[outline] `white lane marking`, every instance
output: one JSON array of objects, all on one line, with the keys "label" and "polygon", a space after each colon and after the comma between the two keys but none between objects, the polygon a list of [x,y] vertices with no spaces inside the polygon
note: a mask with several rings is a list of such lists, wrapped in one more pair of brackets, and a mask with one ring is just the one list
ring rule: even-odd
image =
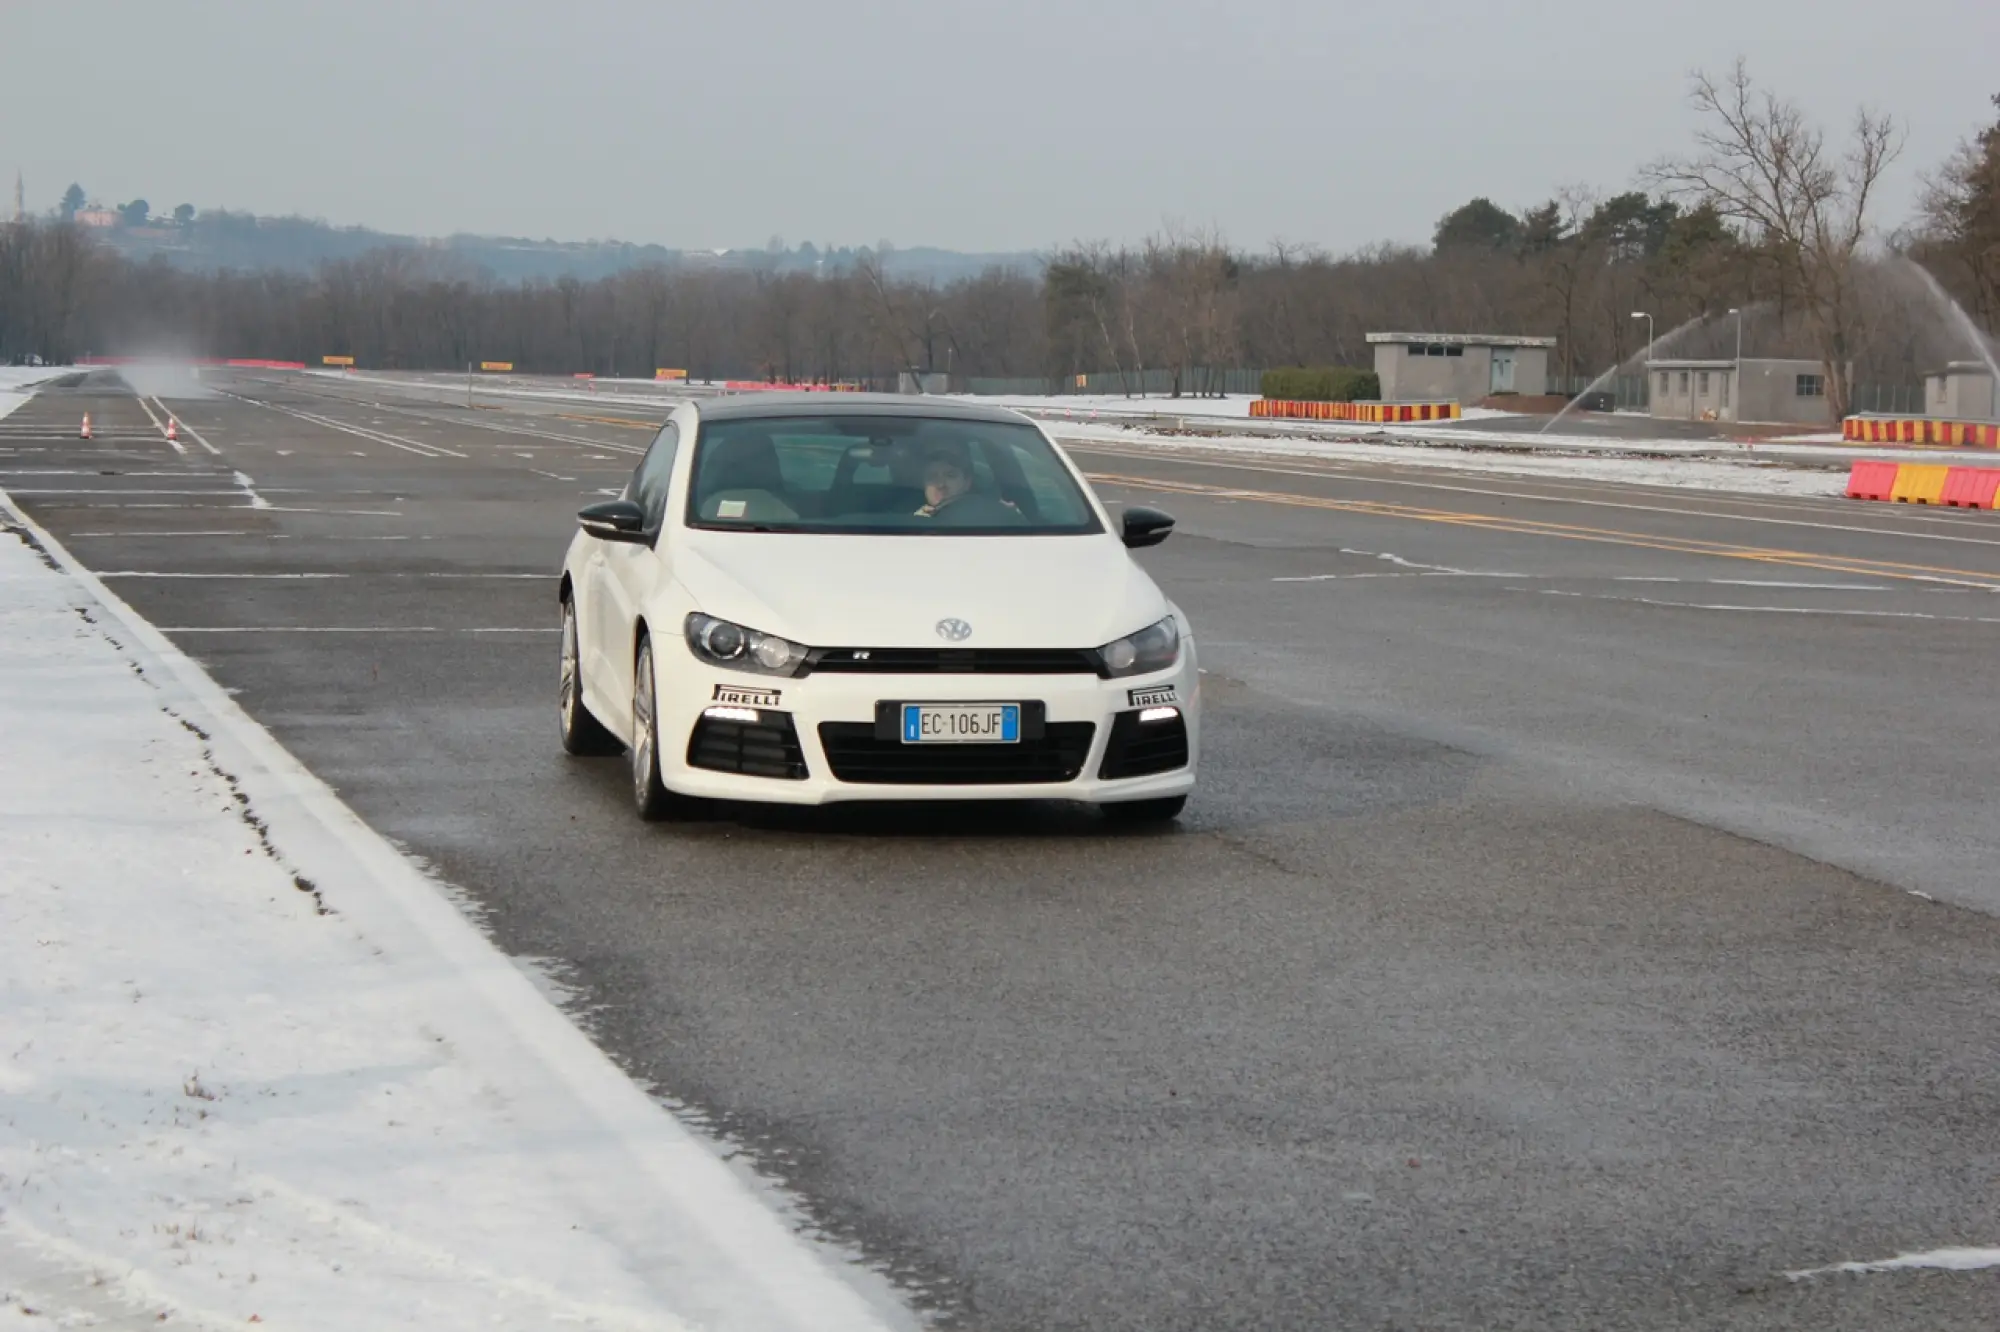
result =
[{"label": "white lane marking", "polygon": [[427,634],[455,633],[476,634],[560,634],[560,627],[462,627],[380,625],[374,626],[293,626],[261,625],[257,626],[162,626],[158,631],[164,634]]},{"label": "white lane marking", "polygon": [[576,478],[531,468],[527,469],[534,474],[556,481],[573,483]]},{"label": "white lane marking", "polygon": [[1867,1262],[1850,1261],[1817,1268],[1788,1271],[1783,1275],[1795,1282],[1824,1275],[1845,1274],[1870,1274],[1906,1270],[1974,1271],[2000,1267],[2000,1248],[1948,1248],[1923,1252],[1900,1254],[1896,1258]]},{"label": "white lane marking", "polygon": [[[148,405],[144,396],[138,396],[137,401],[159,432],[162,438],[167,438],[165,425],[154,412],[153,408]],[[167,441],[178,455],[185,456],[187,451],[184,446],[175,440],[168,437]]]},{"label": "white lane marking", "polygon": [[312,580],[345,579],[352,576],[346,573],[320,572],[256,573],[244,572],[186,572],[123,570],[99,572],[98,577],[107,579],[124,578],[249,580],[279,579],[284,580]]},{"label": "white lane marking", "polygon": [[336,419],[265,401],[233,394],[225,396],[376,443],[384,444],[424,457],[434,458],[442,456],[464,459],[467,455],[452,449],[343,422]]},{"label": "white lane marking", "polygon": [[[1159,451],[1133,452],[1113,449],[1100,451],[1114,456],[1213,468],[1318,479],[1364,485],[1381,484],[1559,504],[1660,513],[1686,518],[1691,517],[1857,533],[1872,536],[2000,546],[2000,538],[1988,538],[1780,518],[1665,505],[1652,505],[1458,485],[1354,473],[1254,465],[1232,461],[1178,456],[1163,457]],[[1189,498],[1202,499],[1255,497],[1257,492],[1236,490],[1217,494],[1190,494]],[[1079,452],[1088,452],[1087,441],[1057,440],[1066,447],[1074,445]],[[1130,488],[1144,489],[1126,482],[1117,482]]]},{"label": "white lane marking", "polygon": [[[1537,574],[1421,567],[1399,572],[1334,573],[1311,575],[1275,576],[1270,580],[1275,583],[1296,583],[1415,578],[1494,578],[1523,581],[1563,581],[1590,582],[1599,580],[1587,575]],[[1767,580],[1700,579],[1666,576],[1628,576],[1611,576],[1610,582],[1664,585],[1744,587],[1769,589],[1884,593],[1899,590],[1885,585],[1806,582]]]},{"label": "white lane marking", "polygon": [[123,537],[146,538],[183,537],[226,537],[249,536],[266,537],[272,535],[248,530],[162,530],[158,531],[120,531],[76,532],[70,534],[72,538],[100,538]]},{"label": "white lane marking", "polygon": [[1754,587],[1793,590],[1815,590],[1884,592],[1896,590],[1885,585],[1766,580],[1699,579],[1662,576],[1628,576],[1613,576],[1611,581],[1625,583],[1672,584]]},{"label": "white lane marking", "polygon": [[1534,589],[1541,595],[1607,601],[1666,608],[1732,613],[1892,619],[1985,624],[2000,624],[2000,617],[1957,616],[1923,612],[1780,606],[1761,606],[1713,603],[1684,602],[1642,597],[1621,597],[1554,589]]},{"label": "white lane marking", "polygon": [[240,470],[234,473],[234,478],[237,485],[250,499],[252,509],[268,509],[272,507],[269,502],[256,492],[253,486],[252,479]]},{"label": "white lane marking", "polygon": [[94,496],[208,496],[235,498],[241,493],[235,490],[207,489],[203,490],[181,489],[120,489],[114,488],[66,488],[10,489],[11,494],[45,497],[87,495]]},{"label": "white lane marking", "polygon": [[1392,552],[1377,552],[1351,548],[1339,548],[1340,555],[1369,558],[1395,566],[1406,572],[1398,573],[1337,573],[1314,575],[1273,577],[1272,582],[1295,583],[1421,576],[1532,578],[1537,575],[1467,570],[1451,566],[1429,564],[1405,558]]},{"label": "white lane marking", "polygon": [[33,469],[15,468],[11,469],[0,469],[0,476],[30,476],[41,477],[74,476],[101,477],[109,476],[157,479],[171,478],[184,479],[206,477],[219,477],[222,473],[184,470],[160,471],[123,471],[100,469],[61,469],[45,468]]},{"label": "white lane marking", "polygon": [[[220,450],[214,446],[197,430],[184,419],[179,422],[181,430],[194,440],[211,455],[220,456]],[[155,401],[159,403],[163,411],[166,410],[164,402],[156,397]]]},{"label": "white lane marking", "polygon": [[1497,572],[1440,569],[1416,571],[1278,576],[1271,578],[1274,583],[1308,583],[1334,581],[1374,580],[1421,578],[1469,578],[1536,579],[1552,576]]},{"label": "white lane marking", "polygon": [[772,1332],[876,1332],[906,1324],[893,1295],[841,1249],[807,1239],[726,1160],[720,1146],[700,1138],[620,1069],[425,875],[287,750],[187,654],[95,577],[47,530],[1,495],[0,512],[30,534],[129,636],[128,652],[141,659],[166,704],[205,719],[217,765],[231,773],[269,824],[269,837],[311,874],[343,923],[371,945],[419,967],[427,980],[488,1019],[461,1029],[475,1067],[524,1071],[517,1084],[496,1089],[525,1131],[580,1137],[617,1156],[649,1214],[680,1240],[674,1255],[732,1287],[757,1293]]},{"label": "white lane marking", "polygon": [[[454,428],[467,428],[540,439],[572,445],[605,448],[635,456],[645,454],[647,446],[623,444],[607,440],[591,439],[568,434],[534,429],[519,425],[510,425],[488,420],[470,419],[444,421],[419,408],[394,406],[377,403],[378,408],[425,421],[449,425]],[[334,401],[347,402],[354,401],[327,394],[321,395]]]},{"label": "white lane marking", "polygon": [[1773,589],[1883,592],[1894,590],[1886,586],[1869,584],[1851,584],[1812,582],[1795,582],[1772,580],[1742,580],[1716,579],[1707,581],[1708,585],[1773,588]]},{"label": "white lane marking", "polygon": [[[111,570],[98,572],[100,578],[145,578],[243,580],[268,580],[376,578],[393,579],[426,578],[462,580],[495,580],[553,582],[558,575],[540,573],[469,572],[463,573],[386,571],[374,574],[324,571],[261,572]],[[221,533],[216,535],[248,535],[248,533]]]}]

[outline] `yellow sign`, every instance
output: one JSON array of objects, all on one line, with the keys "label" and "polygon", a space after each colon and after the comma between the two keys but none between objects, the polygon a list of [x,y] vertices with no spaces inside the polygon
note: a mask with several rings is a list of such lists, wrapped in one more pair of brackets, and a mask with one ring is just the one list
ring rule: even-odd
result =
[{"label": "yellow sign", "polygon": [[353,367],[356,359],[352,356],[325,355],[322,359],[324,365],[331,367]]},{"label": "yellow sign", "polygon": [[688,377],[688,372],[684,369],[658,368],[656,372],[656,380],[667,381],[685,381]]},{"label": "yellow sign", "polygon": [[505,373],[513,371],[515,365],[511,362],[495,361],[484,361],[480,363],[481,371]]}]

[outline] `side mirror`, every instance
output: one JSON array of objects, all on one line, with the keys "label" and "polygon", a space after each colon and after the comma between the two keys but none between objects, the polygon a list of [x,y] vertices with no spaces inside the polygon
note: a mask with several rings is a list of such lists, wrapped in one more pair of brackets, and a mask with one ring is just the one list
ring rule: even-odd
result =
[{"label": "side mirror", "polygon": [[1176,522],[1171,516],[1161,511],[1147,507],[1131,507],[1124,510],[1122,539],[1125,547],[1134,549],[1159,545],[1172,534]]},{"label": "side mirror", "polygon": [[603,501],[583,508],[577,515],[580,527],[587,534],[597,539],[614,542],[643,543],[648,540],[645,510],[634,501],[622,498]]}]

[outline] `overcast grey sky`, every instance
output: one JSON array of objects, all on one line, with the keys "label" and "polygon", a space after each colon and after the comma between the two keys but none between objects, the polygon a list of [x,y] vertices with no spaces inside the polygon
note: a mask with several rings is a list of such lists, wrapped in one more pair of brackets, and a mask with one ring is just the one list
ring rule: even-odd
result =
[{"label": "overcast grey sky", "polygon": [[1137,239],[1170,217],[1256,248],[1277,237],[1343,250],[1380,240],[1425,241],[1437,216],[1477,193],[1518,208],[1576,182],[1610,190],[1629,185],[1639,164],[1687,140],[1686,73],[1747,55],[1756,74],[1837,125],[1863,100],[1903,118],[1910,136],[1884,221],[1902,221],[1921,170],[1994,114],[1987,99],[2000,89],[2000,3],[1992,0],[1692,0],[1641,5],[1611,0],[1368,0],[1029,0],[971,5],[948,0],[732,0],[477,0],[0,0],[0,171],[24,171],[31,208],[48,208],[73,178],[100,199],[299,213],[425,235],[461,230],[576,239],[611,237],[686,247],[757,245],[776,232],[792,242],[932,244],[967,250],[1034,249],[1077,238]]}]

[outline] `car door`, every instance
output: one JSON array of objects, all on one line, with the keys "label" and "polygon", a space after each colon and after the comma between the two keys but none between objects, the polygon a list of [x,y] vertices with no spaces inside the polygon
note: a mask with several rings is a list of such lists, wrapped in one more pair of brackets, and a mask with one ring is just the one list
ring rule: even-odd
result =
[{"label": "car door", "polygon": [[666,521],[668,492],[678,448],[679,424],[672,418],[661,429],[628,483],[626,495],[647,511],[646,529],[654,538],[645,543],[601,542],[601,559],[597,564],[597,624],[590,629],[598,665],[597,688],[593,692],[593,704],[601,706],[600,717],[621,734],[629,737],[636,625],[644,607],[663,577],[667,553],[658,540]]}]

